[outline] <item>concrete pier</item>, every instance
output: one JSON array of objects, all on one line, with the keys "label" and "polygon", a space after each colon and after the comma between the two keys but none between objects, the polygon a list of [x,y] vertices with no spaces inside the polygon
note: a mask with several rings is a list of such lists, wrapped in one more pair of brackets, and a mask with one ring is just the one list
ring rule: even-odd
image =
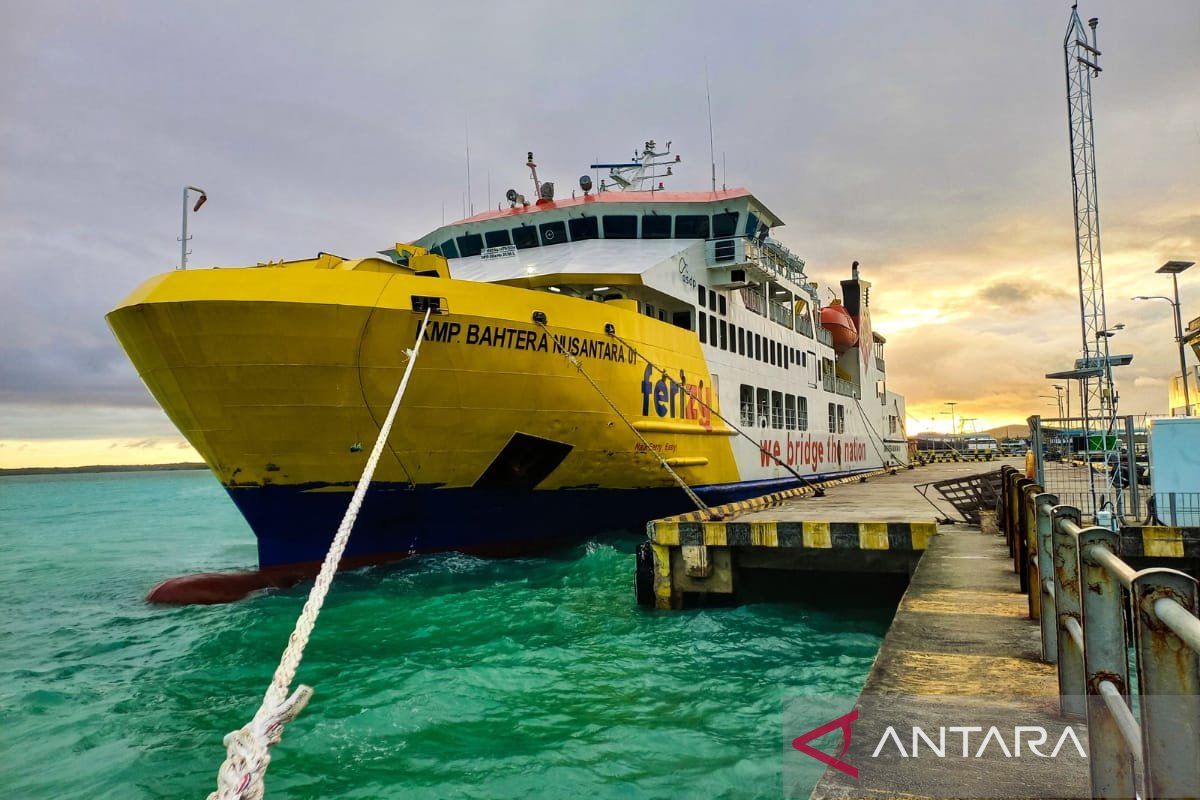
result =
[{"label": "concrete pier", "polygon": [[696,512],[650,522],[648,528],[653,577],[643,576],[642,602],[662,608],[681,608],[714,594],[737,595],[739,570],[766,569],[810,571],[911,574],[937,528],[937,520],[951,511],[948,505],[940,512],[914,489],[915,484],[967,476],[997,468],[1001,465],[950,462],[921,466],[914,469],[894,468],[823,483],[824,497],[804,488],[717,508],[718,521],[702,520]]},{"label": "concrete pier", "polygon": [[[945,725],[946,709],[981,701],[972,711],[970,724],[981,725],[980,719],[1007,719],[1009,731],[1015,719],[1022,726],[1061,727],[1056,666],[1042,662],[1039,624],[1028,618],[1027,598],[1021,594],[1004,539],[979,533],[978,529],[956,526],[935,535],[911,580],[863,688],[861,704],[864,709],[853,734],[869,744],[881,740],[884,717],[869,712],[886,704],[887,719],[902,718],[929,731]],[[1081,759],[1008,759],[999,748],[991,747],[964,770],[962,762],[931,759],[903,759],[888,765],[887,777],[897,797],[1091,797],[1087,762]],[[829,769],[811,793],[817,799],[872,797],[879,794],[837,770]],[[1086,748],[1085,732],[1078,735]]]}]

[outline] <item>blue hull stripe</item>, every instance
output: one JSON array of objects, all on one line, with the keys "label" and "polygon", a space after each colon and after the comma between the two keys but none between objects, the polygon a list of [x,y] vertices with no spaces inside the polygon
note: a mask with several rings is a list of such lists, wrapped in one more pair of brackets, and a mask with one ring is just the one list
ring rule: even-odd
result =
[{"label": "blue hull stripe", "polygon": [[[590,488],[529,491],[488,490],[475,488],[413,488],[398,484],[373,484],[369,489],[345,554],[350,563],[400,558],[417,553],[453,550],[497,554],[511,554],[557,542],[563,543],[604,532],[640,531],[649,520],[694,510],[679,488],[611,489]],[[351,493],[305,491],[315,487],[270,485],[228,488],[229,494],[257,536],[260,568],[321,562],[344,513]],[[721,505],[799,486],[799,482],[792,478],[693,487],[708,505]],[[852,473],[845,472],[812,476],[817,479],[829,479]]]}]

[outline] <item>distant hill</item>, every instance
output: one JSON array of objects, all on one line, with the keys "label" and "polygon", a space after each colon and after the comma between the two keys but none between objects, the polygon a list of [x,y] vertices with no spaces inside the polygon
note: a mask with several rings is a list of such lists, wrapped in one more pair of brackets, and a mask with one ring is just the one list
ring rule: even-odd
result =
[{"label": "distant hill", "polygon": [[0,469],[0,476],[25,475],[72,474],[126,472],[157,471],[199,470],[208,468],[204,463],[184,462],[175,463],[140,465],[98,465],[71,467],[35,467]]},{"label": "distant hill", "polygon": [[1028,439],[1031,435],[1030,427],[1024,424],[1012,424],[989,429],[983,432],[992,436],[999,440],[1007,438],[1024,439]]}]

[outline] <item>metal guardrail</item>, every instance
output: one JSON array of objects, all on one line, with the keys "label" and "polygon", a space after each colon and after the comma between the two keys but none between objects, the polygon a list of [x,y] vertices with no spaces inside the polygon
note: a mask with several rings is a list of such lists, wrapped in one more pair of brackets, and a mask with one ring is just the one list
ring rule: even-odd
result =
[{"label": "metal guardrail", "polygon": [[858,387],[853,383],[840,378],[834,378],[833,383],[833,390],[835,394],[854,398],[858,398]]},{"label": "metal guardrail", "polygon": [[[1081,525],[1081,509],[1059,503],[1059,498],[1007,465],[1003,469],[999,521],[1024,590],[1029,595],[1030,615],[1041,622],[1042,660],[1057,665],[1061,713],[1066,717],[1087,718],[1092,795],[1096,797],[1195,797],[1200,789],[1200,597],[1196,579],[1178,570],[1159,568],[1136,570],[1119,557],[1120,534],[1106,528]],[[1128,630],[1132,630],[1136,683],[1130,680]]]},{"label": "metal guardrail", "polygon": [[830,347],[833,347],[832,334],[827,329],[820,325],[816,326],[816,337],[817,341]]}]

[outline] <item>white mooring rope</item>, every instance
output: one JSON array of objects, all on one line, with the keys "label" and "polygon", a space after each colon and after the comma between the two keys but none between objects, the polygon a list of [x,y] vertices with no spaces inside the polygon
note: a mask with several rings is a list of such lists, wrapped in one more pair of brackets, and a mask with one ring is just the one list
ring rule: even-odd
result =
[{"label": "white mooring rope", "polygon": [[249,724],[224,736],[227,755],[218,772],[218,788],[208,796],[208,800],[258,800],[264,796],[264,776],[270,760],[269,748],[280,741],[284,726],[298,715],[312,695],[312,689],[304,684],[289,696],[288,692],[333,579],[393,424],[423,339],[430,314],[427,310],[420,327],[414,347],[407,352],[408,360],[403,376],[356,488],[261,704]]}]

